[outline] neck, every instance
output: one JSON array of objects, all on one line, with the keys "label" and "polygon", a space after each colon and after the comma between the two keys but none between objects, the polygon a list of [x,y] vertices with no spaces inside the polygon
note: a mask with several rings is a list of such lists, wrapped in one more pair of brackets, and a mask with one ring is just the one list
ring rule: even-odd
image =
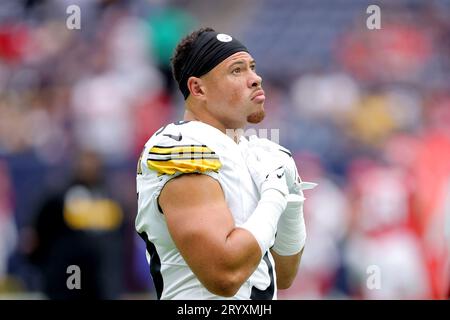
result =
[{"label": "neck", "polygon": [[233,129],[229,128],[217,119],[207,112],[195,112],[196,108],[190,107],[188,102],[186,102],[186,109],[184,115],[183,120],[190,121],[199,121],[207,124],[214,127],[222,132],[231,138],[238,144],[243,129],[239,128]]}]

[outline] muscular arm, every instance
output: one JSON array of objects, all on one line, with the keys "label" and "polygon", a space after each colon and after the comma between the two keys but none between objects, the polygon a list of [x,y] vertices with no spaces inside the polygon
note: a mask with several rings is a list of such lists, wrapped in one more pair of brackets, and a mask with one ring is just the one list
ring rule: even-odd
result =
[{"label": "muscular arm", "polygon": [[284,256],[278,255],[273,249],[271,252],[275,262],[275,268],[277,276],[277,285],[278,289],[288,289],[292,284],[297,274],[303,252],[303,248],[299,253],[289,256]]},{"label": "muscular arm", "polygon": [[236,227],[231,213],[226,203],[223,192],[218,182],[207,175],[195,174],[185,174],[168,182],[163,189],[159,197],[159,203],[165,215],[169,231],[179,251],[194,273],[205,287],[212,293],[222,296],[233,296],[256,269],[261,259],[261,251],[255,237],[247,230]]}]

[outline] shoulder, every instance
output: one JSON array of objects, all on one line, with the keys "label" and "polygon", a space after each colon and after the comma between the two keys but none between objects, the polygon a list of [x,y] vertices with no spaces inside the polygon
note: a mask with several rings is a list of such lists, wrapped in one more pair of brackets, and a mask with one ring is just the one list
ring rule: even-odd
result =
[{"label": "shoulder", "polygon": [[148,141],[144,150],[146,164],[149,170],[155,171],[159,174],[192,173],[196,172],[201,173],[209,171],[213,171],[217,172],[222,166],[219,156],[214,147],[210,144],[206,138],[208,135],[208,128],[195,121],[180,121],[166,125],[159,129]]}]

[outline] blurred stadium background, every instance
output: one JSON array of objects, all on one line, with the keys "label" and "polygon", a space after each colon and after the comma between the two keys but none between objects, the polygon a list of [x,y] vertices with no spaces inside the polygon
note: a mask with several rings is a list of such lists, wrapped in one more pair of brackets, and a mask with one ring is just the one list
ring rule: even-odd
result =
[{"label": "blurred stadium background", "polygon": [[[449,297],[450,141],[450,1],[277,0],[187,1],[139,0],[122,1],[66,0],[0,1],[0,299],[44,299],[58,297],[58,286],[65,286],[66,265],[80,264],[83,289],[86,297],[120,299],[155,298],[154,290],[144,252],[144,245],[133,229],[136,209],[135,172],[137,159],[143,145],[150,135],[165,123],[180,119],[183,113],[183,100],[170,76],[169,58],[176,43],[183,35],[200,26],[208,26],[235,36],[248,46],[256,60],[267,93],[266,108],[268,115],[261,128],[280,128],[280,143],[293,150],[303,180],[319,182],[319,187],[308,194],[305,214],[308,236],[300,272],[292,288],[278,293],[281,299],[440,299]],[[366,9],[371,3],[381,7],[381,30],[368,30]],[[81,8],[81,30],[68,30],[66,9],[73,3]],[[382,279],[374,289],[371,277],[377,273]]]}]

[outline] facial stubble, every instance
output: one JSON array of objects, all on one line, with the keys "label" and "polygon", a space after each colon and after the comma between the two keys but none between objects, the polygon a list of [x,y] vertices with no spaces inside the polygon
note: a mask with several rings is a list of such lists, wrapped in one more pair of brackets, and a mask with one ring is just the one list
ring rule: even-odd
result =
[{"label": "facial stubble", "polygon": [[262,122],[265,117],[265,112],[263,107],[262,109],[251,114],[247,117],[248,124],[249,123],[256,124]]}]

